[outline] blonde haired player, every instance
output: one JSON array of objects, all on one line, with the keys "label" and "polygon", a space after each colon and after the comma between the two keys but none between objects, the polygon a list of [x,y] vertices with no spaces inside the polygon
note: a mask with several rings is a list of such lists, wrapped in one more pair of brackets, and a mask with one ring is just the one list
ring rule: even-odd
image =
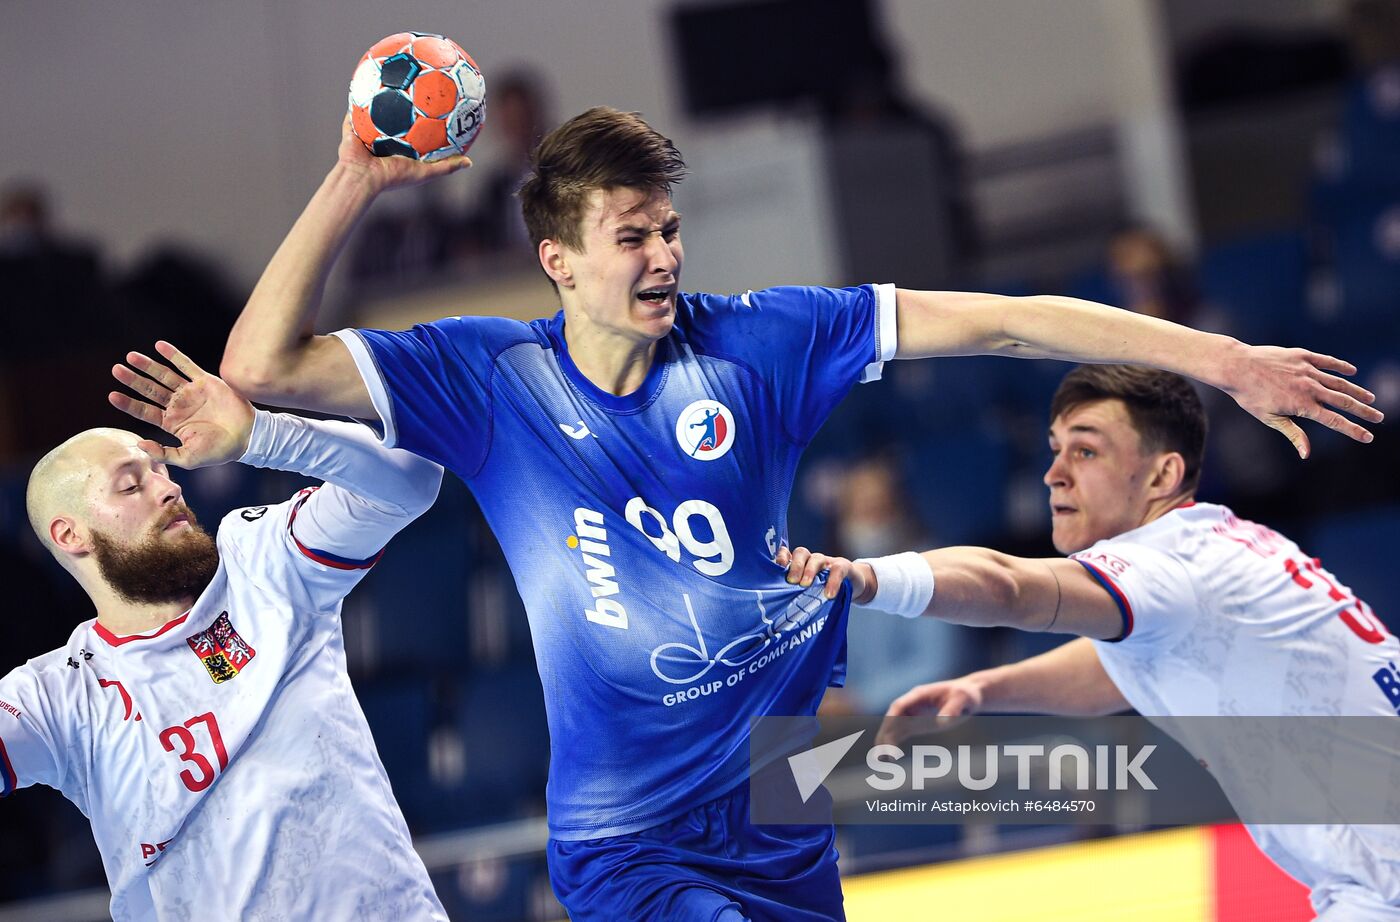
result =
[{"label": "blonde haired player", "polygon": [[[77,626],[66,646],[31,660],[0,679],[0,796],[37,782],[60,790],[90,819],[112,893],[114,919],[446,919],[424,867],[415,852],[347,676],[339,613],[342,599],[371,566],[387,539],[432,505],[442,468],[407,453],[383,449],[359,426],[260,412],[166,342],[156,348],[180,373],[135,352],[115,376],[151,403],[112,393],[113,405],[178,437],[180,446],[165,448],[119,429],[89,429],[52,450],[33,469],[26,497],[30,519],[42,542],[91,597],[98,616]],[[235,510],[225,518],[214,540],[198,526],[166,464],[192,468],[233,461],[295,471],[329,481],[276,505]]]},{"label": "blonde haired player", "polygon": [[[855,603],[914,617],[922,614],[957,623],[1082,635],[1043,655],[947,681],[918,686],[891,704],[889,716],[1027,712],[1089,716],[1133,708],[1145,716],[1400,716],[1400,645],[1363,601],[1288,538],[1264,526],[1240,519],[1225,506],[1194,502],[1206,440],[1206,417],[1193,387],[1176,375],[1150,369],[1105,365],[1080,367],[1065,377],[1052,401],[1049,440],[1054,459],[1046,474],[1055,548],[1069,559],[1024,560],[981,548],[950,548],[851,562],[795,549],[788,578],[805,585],[830,564],[829,593],[849,572]],[[1248,828],[1261,847],[1283,870],[1312,888],[1313,905],[1327,922],[1400,919],[1400,828],[1376,825],[1253,825]],[[1193,740],[1192,752],[1228,775],[1232,752],[1218,741]]]}]

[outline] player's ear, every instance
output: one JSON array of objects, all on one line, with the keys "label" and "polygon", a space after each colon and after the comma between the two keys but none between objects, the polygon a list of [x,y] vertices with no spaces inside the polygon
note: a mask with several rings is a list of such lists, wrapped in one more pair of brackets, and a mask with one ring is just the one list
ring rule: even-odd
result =
[{"label": "player's ear", "polygon": [[86,530],[70,515],[57,516],[50,522],[48,532],[52,546],[64,555],[77,556],[90,552],[91,546]]},{"label": "player's ear", "polygon": [[1183,456],[1178,452],[1167,452],[1158,456],[1154,466],[1151,488],[1153,494],[1160,497],[1171,496],[1179,492],[1185,477],[1185,464]]},{"label": "player's ear", "polygon": [[540,242],[538,254],[542,268],[555,284],[561,287],[572,287],[573,277],[566,249],[558,242],[552,239],[546,238]]}]

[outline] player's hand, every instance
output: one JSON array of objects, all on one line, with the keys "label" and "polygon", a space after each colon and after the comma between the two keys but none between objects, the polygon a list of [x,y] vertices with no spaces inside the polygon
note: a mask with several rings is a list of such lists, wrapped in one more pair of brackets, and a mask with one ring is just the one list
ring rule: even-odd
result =
[{"label": "player's hand", "polygon": [[981,687],[967,677],[917,686],[895,700],[889,707],[877,736],[877,742],[898,745],[911,736],[948,729],[980,711],[983,704]]},{"label": "player's hand", "polygon": [[429,162],[401,156],[375,157],[354,134],[351,127],[351,117],[347,114],[342,124],[342,134],[338,151],[338,164],[368,179],[376,193],[395,188],[411,186],[453,173],[471,166],[471,160],[465,155],[456,155]]},{"label": "player's hand", "polygon": [[137,352],[127,353],[126,360],[133,367],[117,364],[112,369],[112,374],[119,382],[146,400],[139,400],[120,392],[109,392],[108,399],[113,406],[135,418],[159,427],[179,440],[178,446],[163,446],[152,440],[141,440],[140,447],[154,458],[187,469],[216,465],[237,459],[245,453],[252,431],[254,412],[252,405],[218,377],[205,371],[169,342],[156,342],[156,348],[168,365]]},{"label": "player's hand", "polygon": [[775,558],[776,562],[787,568],[786,579],[788,583],[805,587],[811,586],[821,572],[825,570],[828,576],[824,591],[825,598],[832,599],[837,595],[843,582],[849,580],[851,584],[853,601],[864,602],[868,593],[873,596],[873,578],[868,564],[856,564],[846,558],[813,552],[802,546],[790,550],[784,545],[779,550]]},{"label": "player's hand", "polygon": [[1303,349],[1266,346],[1243,346],[1243,353],[1230,361],[1222,388],[1245,410],[1267,425],[1282,432],[1294,446],[1300,457],[1307,458],[1311,452],[1309,439],[1293,418],[1313,420],[1360,442],[1369,443],[1373,437],[1371,432],[1341,414],[1348,414],[1369,423],[1380,423],[1384,414],[1374,407],[1375,394],[1338,375],[1353,376],[1357,369],[1343,360]]}]

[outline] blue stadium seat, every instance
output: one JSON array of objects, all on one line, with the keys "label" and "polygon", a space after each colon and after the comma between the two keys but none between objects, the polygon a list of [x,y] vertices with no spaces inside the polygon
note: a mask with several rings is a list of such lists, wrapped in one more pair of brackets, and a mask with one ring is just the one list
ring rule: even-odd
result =
[{"label": "blue stadium seat", "polygon": [[1199,265],[1199,278],[1202,294],[1209,305],[1226,313],[1228,333],[1249,342],[1299,345],[1305,330],[1306,319],[1305,302],[1308,266],[1306,237],[1301,231],[1287,230],[1249,237],[1214,245],[1202,254]]},{"label": "blue stadium seat", "polygon": [[471,655],[468,630],[470,581],[474,570],[471,557],[471,522],[480,516],[461,482],[449,475],[444,481],[440,497],[433,508],[395,537],[356,593],[370,602],[373,619],[373,650],[369,658],[371,669],[388,671],[457,668]]},{"label": "blue stadium seat", "polygon": [[970,425],[940,430],[923,436],[916,444],[905,476],[921,520],[930,524],[934,539],[941,545],[985,544],[1002,532],[1005,523],[1006,487],[1011,458],[1009,446],[1001,435],[990,427],[977,427],[976,411],[969,411]]},{"label": "blue stadium seat", "polygon": [[1083,270],[1066,281],[1062,295],[1119,306],[1120,297],[1110,278],[1107,267],[1103,264]]},{"label": "blue stadium seat", "polygon": [[466,770],[455,796],[463,800],[473,822],[494,822],[517,818],[530,804],[542,804],[549,765],[549,742],[541,683],[533,666],[512,665],[473,672],[458,684],[453,704],[455,725],[466,745]]},{"label": "blue stadium seat", "polygon": [[1335,217],[1327,226],[1330,235],[1332,267],[1337,285],[1338,300],[1335,309],[1327,318],[1327,322],[1336,327],[1348,329],[1354,335],[1396,331],[1400,309],[1400,197],[1366,201]]},{"label": "blue stadium seat", "polygon": [[412,831],[421,831],[433,812],[428,765],[428,750],[432,710],[426,683],[417,678],[391,680],[356,681],[356,693],[375,740],[375,744],[401,808]]},{"label": "blue stadium seat", "polygon": [[1400,161],[1400,66],[1391,66],[1357,79],[1349,86],[1345,98],[1341,129],[1342,159],[1341,179],[1344,183],[1400,192],[1400,176],[1395,167]]}]

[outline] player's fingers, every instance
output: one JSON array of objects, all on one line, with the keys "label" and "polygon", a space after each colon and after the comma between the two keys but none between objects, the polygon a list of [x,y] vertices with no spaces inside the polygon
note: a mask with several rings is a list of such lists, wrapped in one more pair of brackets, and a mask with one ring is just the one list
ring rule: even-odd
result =
[{"label": "player's fingers", "polygon": [[804,587],[810,586],[820,573],[824,569],[830,564],[831,558],[824,554],[814,553],[809,556],[803,568],[800,583]]},{"label": "player's fingers", "polygon": [[165,407],[169,402],[173,392],[159,383],[137,373],[124,365],[113,365],[112,374],[115,379],[141,396],[161,407]]},{"label": "player's fingers", "polygon": [[119,410],[141,421],[157,426],[161,426],[163,416],[159,409],[147,402],[134,399],[128,395],[113,391],[108,394],[109,403]]},{"label": "player's fingers", "polygon": [[154,440],[146,439],[140,439],[137,444],[140,449],[154,459],[164,462],[168,460],[168,452],[167,448]]},{"label": "player's fingers", "polygon": [[800,546],[789,551],[786,578],[789,583],[794,584],[799,583],[807,561],[811,553],[807,548]]},{"label": "player's fingers", "polygon": [[1266,424],[1278,430],[1292,443],[1300,458],[1307,459],[1310,453],[1310,444],[1306,435],[1300,427],[1287,417],[1265,417]]},{"label": "player's fingers", "polygon": [[956,718],[964,716],[968,713],[968,700],[966,695],[953,692],[943,701],[937,712],[936,717],[941,719],[946,718]]},{"label": "player's fingers", "polygon": [[169,464],[185,469],[189,469],[199,466],[191,463],[189,453],[183,445],[176,446],[164,446],[164,461]]},{"label": "player's fingers", "polygon": [[207,374],[203,369],[174,345],[166,341],[157,341],[156,346],[157,351],[168,360],[182,373],[192,381]]},{"label": "player's fingers", "polygon": [[1329,392],[1326,403],[1340,411],[1349,414],[1369,423],[1379,423],[1384,421],[1385,415],[1383,411],[1354,398],[1334,392]]},{"label": "player's fingers", "polygon": [[894,700],[887,709],[886,716],[893,717],[908,716],[919,712],[923,708],[924,702],[929,690],[929,686],[917,686]]},{"label": "player's fingers", "polygon": [[1307,412],[1304,416],[1362,443],[1370,443],[1374,437],[1370,431],[1338,413],[1319,406]]},{"label": "player's fingers", "polygon": [[451,174],[471,166],[473,162],[465,155],[458,155],[431,162],[425,165],[425,170],[434,178]]},{"label": "player's fingers", "polygon": [[935,729],[932,721],[927,717],[899,715],[886,715],[882,720],[876,734],[876,744],[900,746],[912,737],[929,733]]},{"label": "player's fingers", "polygon": [[828,576],[824,592],[825,599],[834,599],[848,575],[851,567],[851,562],[843,558],[836,558],[831,561],[827,569]]},{"label": "player's fingers", "polygon": [[1339,392],[1369,405],[1375,403],[1375,397],[1374,393],[1354,382],[1331,374],[1320,374],[1317,380],[1330,390]]},{"label": "player's fingers", "polygon": [[1330,355],[1311,352],[1306,352],[1305,357],[1314,366],[1325,371],[1335,372],[1348,376],[1354,376],[1357,371],[1356,367],[1350,363]]},{"label": "player's fingers", "polygon": [[1385,414],[1379,409],[1348,394],[1329,389],[1324,387],[1320,401],[1342,412],[1347,413],[1364,421],[1372,423],[1382,422]]},{"label": "player's fingers", "polygon": [[779,548],[774,556],[775,562],[784,567],[788,566],[791,558],[790,550],[784,545]]},{"label": "player's fingers", "polygon": [[157,381],[167,389],[172,390],[187,382],[164,363],[158,362],[142,353],[133,351],[126,354],[126,359],[129,364],[147,376]]}]

